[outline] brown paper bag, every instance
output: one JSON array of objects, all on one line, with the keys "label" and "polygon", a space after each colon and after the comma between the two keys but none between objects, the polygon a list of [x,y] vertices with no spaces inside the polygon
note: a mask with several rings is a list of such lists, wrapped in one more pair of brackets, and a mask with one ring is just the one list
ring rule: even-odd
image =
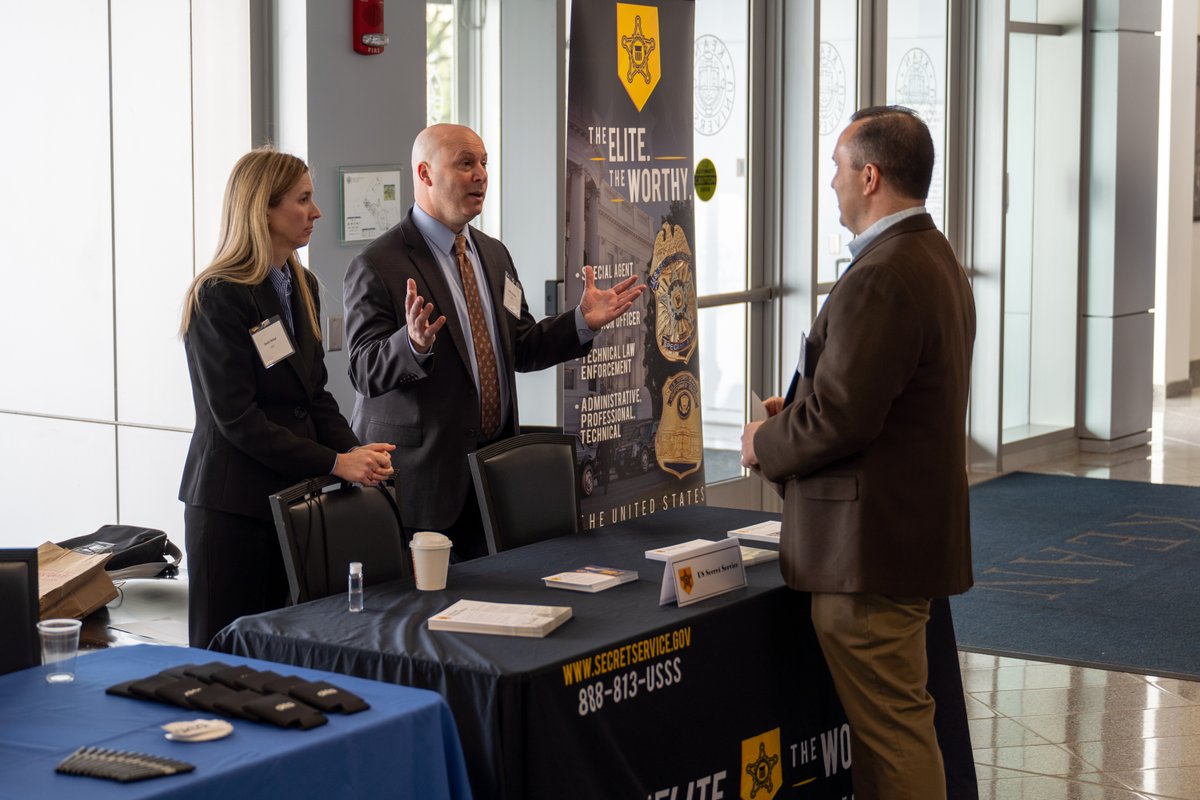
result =
[{"label": "brown paper bag", "polygon": [[113,554],[86,555],[62,548],[49,541],[38,547],[39,614],[41,619],[60,618],[82,618],[116,598],[119,593],[103,567]]}]

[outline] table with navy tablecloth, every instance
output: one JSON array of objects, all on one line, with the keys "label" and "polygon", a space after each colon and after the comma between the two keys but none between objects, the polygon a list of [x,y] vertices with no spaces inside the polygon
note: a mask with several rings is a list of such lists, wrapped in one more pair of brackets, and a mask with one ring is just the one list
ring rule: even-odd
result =
[{"label": "table with navy tablecloth", "polygon": [[[74,683],[47,685],[41,666],[0,676],[0,797],[25,800],[169,798],[173,800],[252,797],[256,800],[293,800],[297,798],[447,798],[465,800],[472,797],[453,718],[443,698],[432,692],[190,648],[138,645],[80,654]],[[169,722],[215,717],[207,713],[155,702],[107,695],[106,687],[184,664],[200,664],[216,660],[328,682],[365,699],[371,708],[352,715],[329,714],[327,724],[309,730],[289,729],[233,719],[234,732],[223,739],[199,743],[167,741],[160,726]],[[55,765],[83,745],[136,752],[185,761],[196,766],[193,772],[128,783],[55,773]]]},{"label": "table with navy tablecloth", "polygon": [[[693,506],[660,512],[451,566],[445,591],[417,592],[410,579],[367,587],[365,612],[350,614],[343,594],[240,619],[222,631],[212,643],[213,649],[434,690],[445,696],[456,718],[474,794],[480,798],[677,798],[791,798],[840,800],[851,795],[848,728],[811,625],[808,596],[784,586],[776,560],[746,567],[747,587],[685,607],[658,604],[663,563],[644,558],[646,550],[697,538],[720,539],[731,529],[766,519],[765,513]],[[571,606],[573,617],[543,639],[429,631],[426,620],[460,599]],[[974,789],[974,774],[952,629],[931,624],[931,691],[937,699],[948,768]],[[546,588],[542,577],[588,564],[637,570],[640,580],[593,594]],[[935,690],[935,677],[944,675],[949,683]]]}]

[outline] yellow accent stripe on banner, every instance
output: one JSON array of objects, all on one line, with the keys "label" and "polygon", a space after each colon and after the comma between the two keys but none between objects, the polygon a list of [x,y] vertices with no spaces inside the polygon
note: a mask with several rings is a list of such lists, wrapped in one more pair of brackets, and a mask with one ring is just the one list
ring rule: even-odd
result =
[{"label": "yellow accent stripe on banner", "polygon": [[605,161],[604,157],[592,157],[588,160],[595,161]]},{"label": "yellow accent stripe on banner", "polygon": [[816,778],[810,778],[803,781],[793,784],[793,787],[799,787],[807,784],[812,782],[816,780]]},{"label": "yellow accent stripe on banner", "polygon": [[624,198],[618,197],[613,197],[615,198],[611,198],[611,202],[617,203],[621,203],[625,202]]}]

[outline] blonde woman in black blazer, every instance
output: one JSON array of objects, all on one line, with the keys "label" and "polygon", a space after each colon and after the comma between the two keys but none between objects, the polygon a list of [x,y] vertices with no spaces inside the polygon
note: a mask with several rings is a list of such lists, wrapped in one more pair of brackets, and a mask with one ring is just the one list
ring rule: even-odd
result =
[{"label": "blonde woman in black blazer", "polygon": [[[224,193],[219,246],[213,262],[195,278],[186,295],[181,328],[191,379],[196,419],[179,495],[185,506],[185,538],[189,579],[189,638],[192,646],[206,647],[214,634],[237,617],[283,606],[287,595],[286,575],[267,496],[304,479],[329,474],[370,486],[391,475],[390,444],[360,444],[326,388],[315,277],[301,265],[294,250],[307,244],[320,212],[314,201],[311,177],[303,160],[264,147],[244,155],[235,166]],[[251,331],[265,324],[267,337],[282,343],[283,352],[259,350]]]}]

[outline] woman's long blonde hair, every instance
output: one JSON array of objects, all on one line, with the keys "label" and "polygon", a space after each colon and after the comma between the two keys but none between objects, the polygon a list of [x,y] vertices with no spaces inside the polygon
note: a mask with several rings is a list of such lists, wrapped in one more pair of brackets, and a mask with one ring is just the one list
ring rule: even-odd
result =
[{"label": "woman's long blonde hair", "polygon": [[[180,331],[181,336],[186,334],[193,317],[200,312],[199,297],[202,288],[220,280],[252,286],[266,281],[271,267],[272,246],[267,214],[310,169],[301,159],[266,146],[250,151],[238,160],[228,180],[223,199],[219,242],[214,260],[195,277],[186,293]],[[321,328],[306,271],[293,251],[287,258],[299,296],[315,338],[321,339]]]}]

